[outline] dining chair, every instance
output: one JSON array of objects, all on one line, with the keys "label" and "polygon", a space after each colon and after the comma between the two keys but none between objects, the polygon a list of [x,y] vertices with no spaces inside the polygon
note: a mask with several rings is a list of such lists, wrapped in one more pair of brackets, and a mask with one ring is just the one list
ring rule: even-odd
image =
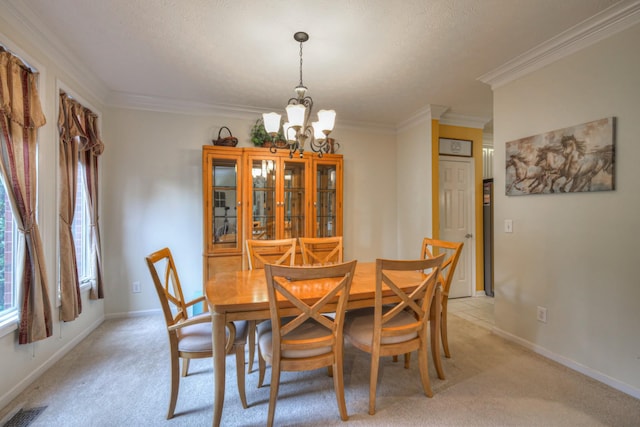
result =
[{"label": "dining chair", "polygon": [[334,263],[343,263],[343,240],[342,236],[336,236],[334,237],[298,237],[301,250],[303,265],[326,265]]},{"label": "dining chair", "polygon": [[[346,305],[357,261],[353,260],[347,263],[335,264],[327,266],[304,266],[292,267],[273,265],[265,265],[265,272],[269,302],[270,320],[261,324],[258,339],[260,353],[266,362],[271,363],[271,374],[270,393],[267,426],[273,425],[281,371],[304,371],[328,367],[332,368],[334,386],[340,417],[345,422],[348,418],[344,394],[343,367],[343,329]],[[312,290],[314,291],[313,301],[309,304],[300,297]],[[331,311],[335,311],[335,317],[327,316],[322,313],[328,309],[327,305],[331,305]]]},{"label": "dining chair", "polygon": [[[167,328],[170,349],[171,369],[171,392],[167,419],[171,419],[174,415],[178,394],[180,378],[180,360],[182,360],[182,376],[187,376],[190,359],[212,357],[212,330],[211,317],[204,295],[190,301],[185,301],[179,278],[170,248],[164,248],[147,256],[146,261],[156,290],[160,301]],[[227,343],[225,353],[235,352],[238,390],[243,408],[247,408],[245,389],[244,360],[244,354],[247,331],[247,321],[235,321],[227,324]],[[204,307],[204,312],[196,316],[189,316],[188,308],[201,303]]]},{"label": "dining chair", "polygon": [[451,357],[448,343],[447,320],[447,307],[449,291],[455,271],[463,246],[463,242],[452,242],[428,238],[424,238],[422,243],[421,252],[421,258],[431,258],[438,254],[445,254],[445,259],[440,269],[438,280],[442,287],[442,298],[441,307],[442,305],[440,328],[441,326],[441,339],[444,352],[447,358]]},{"label": "dining chair", "polygon": [[[288,239],[266,240],[252,239],[246,239],[248,266],[248,270],[263,269],[265,264],[286,265],[295,266],[296,248],[296,238]],[[251,319],[248,323],[248,337],[249,351],[248,372],[251,373],[255,356],[256,340],[255,342],[256,332],[256,326],[257,322]]]},{"label": "dining chair", "polygon": [[[438,283],[436,279],[444,259],[444,254],[431,259],[402,260],[376,259],[376,283],[374,307],[351,310],[346,314],[344,330],[345,337],[357,348],[371,354],[370,388],[369,393],[369,414],[375,415],[376,388],[381,357],[398,355],[418,351],[420,377],[425,394],[429,397],[433,397],[428,374],[428,359],[427,326],[432,319],[437,324],[439,305],[433,303],[438,294]],[[406,292],[401,287],[402,279],[397,273],[404,271],[425,271],[425,276]],[[432,352],[438,376],[444,380],[444,374],[439,356],[439,351]],[[431,327],[431,347],[438,346],[436,337],[438,330],[436,326]],[[383,287],[391,291],[396,302],[383,295]],[[435,308],[435,314],[432,310],[432,303]]]},{"label": "dining chair", "polygon": [[264,268],[264,264],[289,265],[293,266],[295,264],[296,238],[290,238],[288,239],[267,240],[251,239],[246,240],[248,264],[249,270],[260,269]]}]

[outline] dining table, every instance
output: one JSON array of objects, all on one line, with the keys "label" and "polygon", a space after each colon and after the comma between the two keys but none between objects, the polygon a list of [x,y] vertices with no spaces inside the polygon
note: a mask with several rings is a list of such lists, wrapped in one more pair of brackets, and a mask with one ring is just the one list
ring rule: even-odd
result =
[{"label": "dining table", "polygon": [[[205,284],[205,293],[212,319],[213,363],[214,373],[214,389],[213,426],[217,427],[221,424],[225,391],[226,326],[228,322],[243,320],[265,320],[270,318],[269,303],[265,272],[262,268],[261,269],[215,273]],[[373,307],[375,303],[376,281],[376,262],[358,262],[350,289],[347,310],[365,307]],[[430,343],[433,360],[438,372],[443,372],[439,350],[441,311],[441,287],[437,285],[430,315]],[[402,289],[409,292],[427,276],[421,271],[394,271],[389,273],[401,284]],[[296,283],[297,296],[310,305],[325,291],[311,281],[301,281]],[[397,301],[398,297],[383,284],[382,295],[383,304]],[[297,309],[290,306],[283,299],[280,312],[284,316],[296,313]],[[327,311],[336,306],[328,305]]]}]

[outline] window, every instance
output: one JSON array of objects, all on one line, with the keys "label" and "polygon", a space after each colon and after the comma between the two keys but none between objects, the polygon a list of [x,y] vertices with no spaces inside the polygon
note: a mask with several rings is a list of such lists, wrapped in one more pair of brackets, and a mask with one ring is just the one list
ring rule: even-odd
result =
[{"label": "window", "polygon": [[7,194],[0,175],[0,333],[7,327],[12,327],[17,324],[18,314],[18,288],[15,280],[14,268],[16,264],[16,239],[18,231],[15,223]]},{"label": "window", "polygon": [[74,219],[72,225],[72,232],[74,239],[76,254],[79,281],[81,286],[90,282],[93,278],[93,263],[91,262],[92,248],[91,222],[89,212],[86,188],[85,186],[84,171],[82,164],[78,165],[77,189]]}]

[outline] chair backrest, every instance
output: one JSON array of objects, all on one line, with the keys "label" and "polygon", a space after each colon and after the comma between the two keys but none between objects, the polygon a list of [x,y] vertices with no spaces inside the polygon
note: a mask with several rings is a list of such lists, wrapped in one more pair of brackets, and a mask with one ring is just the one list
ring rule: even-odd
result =
[{"label": "chair backrest", "polygon": [[306,237],[302,237],[298,238],[301,247],[302,259],[304,265],[326,265],[344,262],[343,261],[343,239],[341,235],[336,237],[322,237],[318,238]]},{"label": "chair backrest", "polygon": [[[300,351],[309,352],[311,357],[316,352],[329,347],[334,351],[336,344],[341,351],[344,318],[352,280],[354,276],[357,260],[345,263],[321,266],[290,267],[267,264],[265,269],[273,334],[273,353],[274,359],[280,358],[281,351]],[[311,319],[327,328],[327,335],[311,337],[306,336],[298,329],[307,319]],[[288,301],[287,310],[295,306],[294,313],[286,313],[288,320],[283,326],[281,322],[283,317],[280,305],[283,299]],[[301,299],[311,291],[318,294],[318,298],[313,298],[311,305]],[[326,316],[321,313],[335,310],[335,316]],[[286,335],[294,332],[291,336],[297,336],[301,339],[286,338]],[[324,306],[332,304],[330,310]],[[337,305],[333,308],[337,296]]]},{"label": "chair backrest", "polygon": [[187,308],[181,287],[180,282],[171,251],[167,247],[153,253],[146,257],[146,261],[153,280],[154,285],[161,303],[161,305],[167,326],[171,326],[188,318]]},{"label": "chair backrest", "polygon": [[439,254],[445,254],[445,260],[440,269],[439,281],[441,282],[443,299],[448,296],[449,291],[455,271],[463,246],[463,242],[452,242],[427,238],[424,237],[421,250],[421,258],[431,258]]},{"label": "chair backrest", "polygon": [[[444,260],[444,254],[430,259],[404,260],[376,259],[376,289],[374,313],[374,331],[380,331],[380,334],[374,333],[374,346],[378,346],[382,342],[407,341],[406,337],[415,337],[415,340],[419,340],[430,314],[430,308],[435,292],[439,270]],[[407,292],[401,287],[403,280],[402,274],[393,274],[405,271],[423,271],[426,276]],[[417,320],[413,323],[404,323],[398,324],[392,320],[399,314],[410,312]],[[391,302],[383,301],[383,286],[393,291],[399,302]]]},{"label": "chair backrest", "polygon": [[269,240],[260,240],[250,239],[246,240],[248,263],[249,270],[264,268],[265,264],[286,265],[294,266],[295,262],[296,238],[289,239]]}]

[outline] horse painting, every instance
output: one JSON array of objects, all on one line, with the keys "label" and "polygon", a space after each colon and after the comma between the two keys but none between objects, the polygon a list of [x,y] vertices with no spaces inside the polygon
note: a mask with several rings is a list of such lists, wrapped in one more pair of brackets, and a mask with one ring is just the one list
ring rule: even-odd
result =
[{"label": "horse painting", "polygon": [[[538,150],[535,164],[543,169],[544,172],[542,173],[540,178],[530,186],[530,192],[545,193],[548,187],[548,192],[554,193],[555,191],[556,182],[561,178],[566,178],[562,173],[562,168],[565,162],[561,147],[556,145],[545,145],[545,146],[538,148]],[[565,180],[564,185],[569,181]]]},{"label": "horse painting", "polygon": [[[520,155],[512,155],[507,162],[506,168],[514,167],[515,178],[507,189],[507,193],[514,188],[521,191],[531,192],[530,187],[539,180],[544,172],[542,168],[536,165],[530,165],[528,160]],[[529,185],[524,186],[525,183]]]},{"label": "horse painting", "polygon": [[562,138],[561,144],[564,149],[563,155],[566,159],[564,169],[565,174],[572,180],[572,184],[569,190],[570,192],[581,191],[592,191],[592,181],[598,174],[602,172],[609,175],[613,174],[613,145],[609,145],[589,151],[587,151],[585,141],[578,141],[573,135]]},{"label": "horse painting", "polygon": [[610,117],[570,128],[562,129],[506,143],[506,173],[505,186],[507,195],[585,192],[613,190],[614,176],[614,118]]}]

